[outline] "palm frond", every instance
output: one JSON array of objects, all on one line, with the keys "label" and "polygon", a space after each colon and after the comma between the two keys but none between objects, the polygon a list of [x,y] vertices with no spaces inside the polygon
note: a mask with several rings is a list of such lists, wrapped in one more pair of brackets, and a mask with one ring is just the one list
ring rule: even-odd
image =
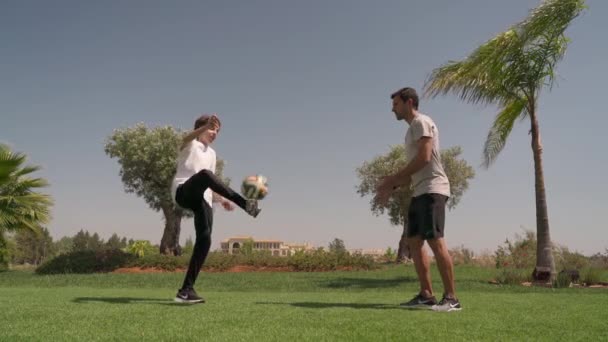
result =
[{"label": "palm frond", "polygon": [[[494,104],[504,109],[498,114],[493,129],[489,132],[484,151],[484,165],[489,166],[501,150],[512,127],[513,121],[524,108],[521,101],[534,104],[541,89],[546,86],[551,88],[555,79],[555,67],[558,61],[562,59],[566,50],[568,40],[564,33],[571,21],[580,14],[585,7],[584,0],[545,0],[537,7],[531,11],[527,18],[482,44],[467,57],[460,61],[450,61],[432,71],[425,83],[423,92],[426,97],[434,97],[451,93],[458,96],[461,100],[470,103],[483,105]],[[526,112],[533,109],[526,108]]]},{"label": "palm frond", "polygon": [[554,66],[564,55],[568,40],[563,34],[569,24],[585,8],[583,0],[547,0],[531,11],[526,19],[481,45],[462,61],[457,62],[451,61],[432,71],[424,86],[424,94],[429,97],[451,93],[458,95],[464,102],[486,104],[500,102],[502,106],[511,101],[504,97],[518,97],[534,88],[544,85],[543,79],[549,78],[549,86],[554,79]]},{"label": "palm frond", "polygon": [[1,185],[7,182],[11,174],[17,170],[20,165],[24,163],[26,157],[22,154],[18,153],[13,153],[6,145],[0,144],[0,185]]},{"label": "palm frond", "polygon": [[41,169],[37,166],[22,166],[26,158],[24,154],[11,152],[9,148],[4,145],[0,145],[0,231],[13,231],[23,229],[38,231],[42,224],[47,224],[50,220],[50,207],[53,203],[50,196],[36,191],[38,189],[48,185],[47,181],[41,178],[29,178],[30,174]]},{"label": "palm frond", "polygon": [[484,160],[483,165],[486,169],[495,161],[497,156],[502,150],[517,118],[526,115],[525,107],[527,102],[520,98],[520,100],[516,100],[506,106],[497,116],[491,129],[488,134],[484,147],[483,158]]},{"label": "palm frond", "polygon": [[19,177],[21,177],[37,171],[41,169],[41,167],[37,166],[25,166],[19,170],[16,172],[15,172],[14,176]]}]

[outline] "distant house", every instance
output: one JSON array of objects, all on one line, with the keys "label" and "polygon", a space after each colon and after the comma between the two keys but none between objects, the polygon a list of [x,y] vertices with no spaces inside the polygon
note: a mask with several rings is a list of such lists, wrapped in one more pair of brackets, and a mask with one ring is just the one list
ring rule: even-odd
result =
[{"label": "distant house", "polygon": [[254,250],[262,251],[263,250],[269,251],[274,256],[289,256],[300,250],[308,251],[314,248],[311,244],[305,243],[289,243],[279,240],[259,240],[249,236],[238,236],[229,238],[221,242],[221,251],[226,254],[238,254],[243,246],[244,243],[248,241],[252,241]]},{"label": "distant house", "polygon": [[386,252],[385,250],[381,249],[350,249],[347,251],[351,254],[358,254],[367,256],[371,256],[374,260],[378,260],[383,258]]}]

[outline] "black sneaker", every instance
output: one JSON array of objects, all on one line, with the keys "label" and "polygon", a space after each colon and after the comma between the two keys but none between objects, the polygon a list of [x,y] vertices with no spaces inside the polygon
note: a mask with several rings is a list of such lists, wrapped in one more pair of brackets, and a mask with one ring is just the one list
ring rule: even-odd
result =
[{"label": "black sneaker", "polygon": [[250,215],[255,218],[261,211],[261,210],[262,209],[258,208],[258,201],[254,199],[247,199],[246,206],[246,212]]},{"label": "black sneaker", "polygon": [[437,304],[432,306],[432,311],[445,312],[458,311],[462,310],[462,307],[458,299],[454,298],[448,298],[444,295],[441,301]]},{"label": "black sneaker", "polygon": [[426,297],[420,294],[418,294],[411,300],[407,302],[401,303],[400,306],[403,307],[413,309],[431,309],[433,306],[437,304],[437,300],[434,296],[428,297]]},{"label": "black sneaker", "polygon": [[183,289],[179,290],[174,300],[175,302],[184,303],[204,303],[205,301],[202,297],[198,296],[194,289]]}]

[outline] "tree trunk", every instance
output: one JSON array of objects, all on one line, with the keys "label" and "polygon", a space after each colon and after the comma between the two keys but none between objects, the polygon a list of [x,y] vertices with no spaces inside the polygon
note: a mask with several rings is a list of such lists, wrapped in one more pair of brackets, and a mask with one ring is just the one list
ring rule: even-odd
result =
[{"label": "tree trunk", "polygon": [[165,217],[165,226],[163,235],[161,240],[160,249],[161,254],[178,256],[181,255],[181,248],[179,245],[179,241],[181,226],[181,220],[182,214],[181,209],[175,208],[172,206],[163,206],[162,210]]},{"label": "tree trunk", "polygon": [[405,262],[407,259],[411,258],[409,248],[406,237],[407,233],[407,222],[404,223],[403,232],[399,242],[399,247],[397,253],[396,262],[399,263]]},{"label": "tree trunk", "polygon": [[555,278],[556,273],[552,250],[552,244],[550,234],[548,214],[545,189],[542,161],[542,148],[539,127],[534,104],[533,109],[529,111],[531,122],[532,148],[534,160],[535,178],[536,212],[537,236],[537,245],[536,266],[533,273],[534,280],[546,282],[551,281]]}]

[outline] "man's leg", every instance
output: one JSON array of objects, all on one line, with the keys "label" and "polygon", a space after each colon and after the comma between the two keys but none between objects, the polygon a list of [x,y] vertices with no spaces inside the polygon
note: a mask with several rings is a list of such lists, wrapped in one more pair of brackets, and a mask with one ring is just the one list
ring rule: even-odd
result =
[{"label": "man's leg", "polygon": [[455,290],[454,273],[452,260],[450,255],[448,251],[447,245],[443,238],[432,239],[426,240],[433,251],[442,280],[444,288],[444,296],[451,298],[456,298],[455,294]]},{"label": "man's leg", "polygon": [[410,251],[420,283],[420,294],[425,297],[431,297],[433,294],[431,282],[430,269],[430,261],[428,256],[423,247],[424,245],[424,240],[417,236],[408,238],[408,242]]}]

